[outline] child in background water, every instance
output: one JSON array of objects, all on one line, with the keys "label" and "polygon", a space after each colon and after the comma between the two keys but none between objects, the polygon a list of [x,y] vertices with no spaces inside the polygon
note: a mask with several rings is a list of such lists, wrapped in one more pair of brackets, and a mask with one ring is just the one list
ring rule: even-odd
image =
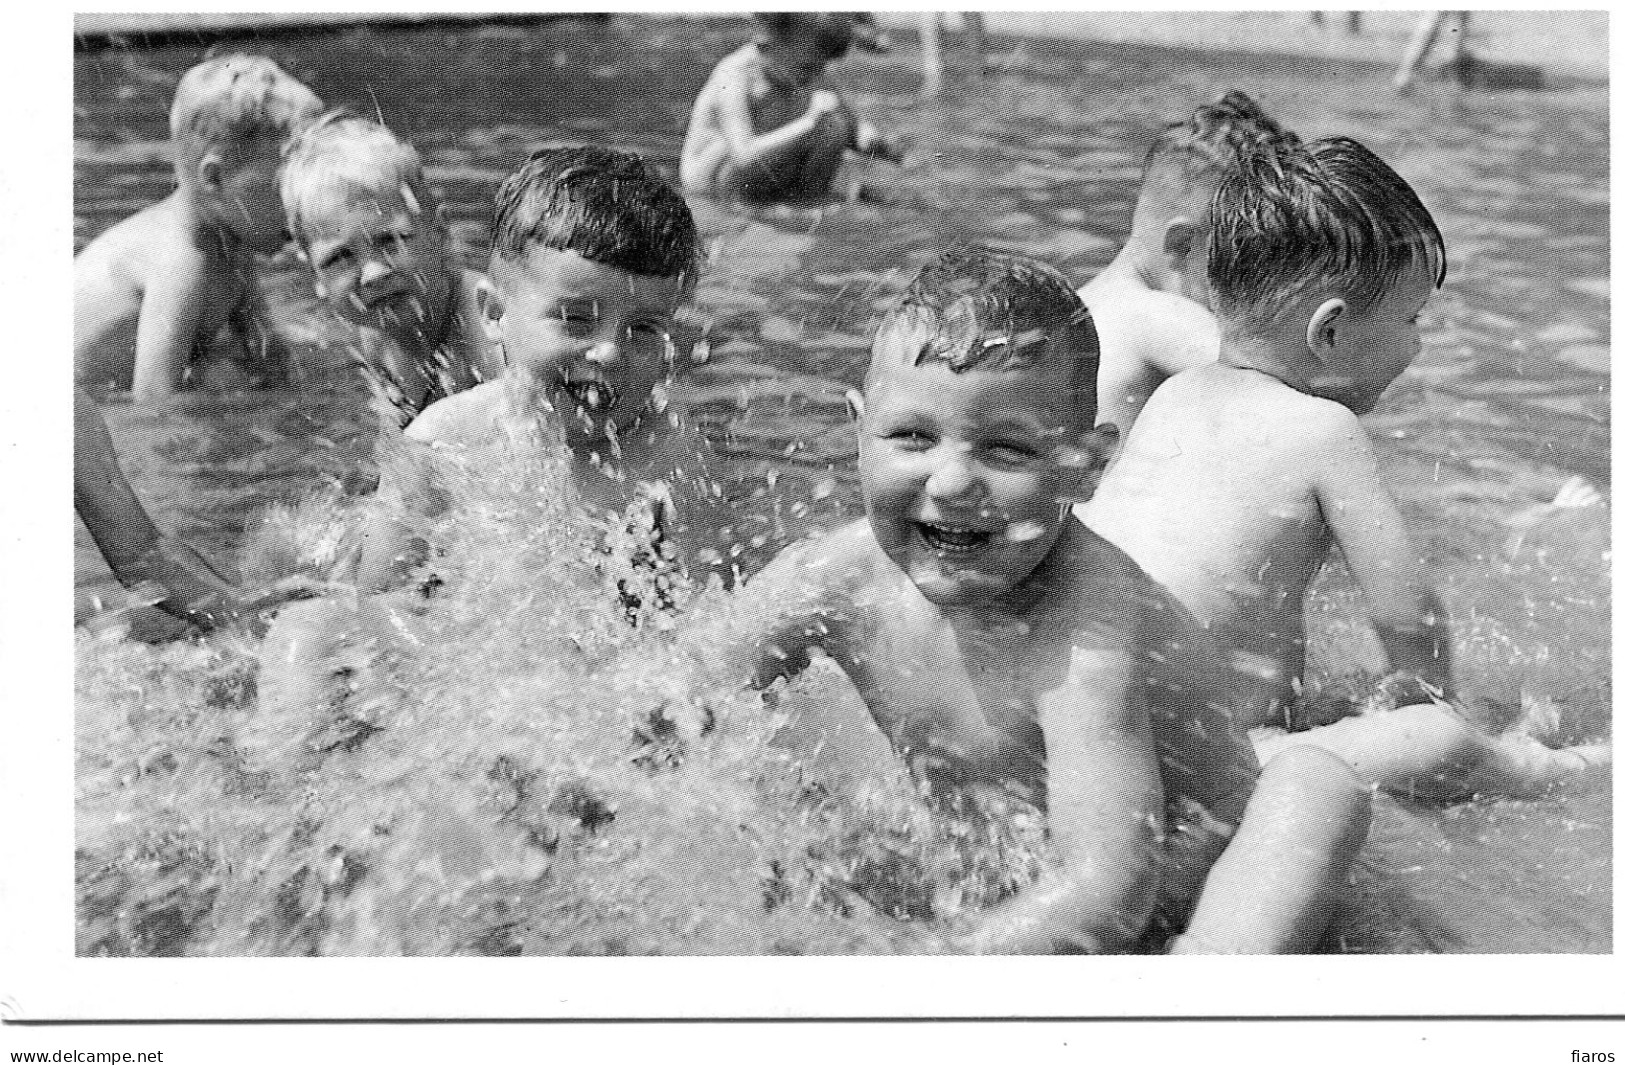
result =
[{"label": "child in background water", "polygon": [[[76,381],[96,398],[112,390],[130,389],[137,401],[163,400],[187,388],[276,384],[285,374],[286,353],[268,325],[255,278],[254,255],[278,251],[285,239],[283,208],[276,188],[283,143],[322,110],[316,95],[269,60],[258,56],[230,55],[206,61],[188,71],[177,88],[171,114],[171,138],[175,156],[176,192],[98,235],[74,260]],[[236,346],[223,352],[237,367],[236,374],[215,375],[218,338],[230,329]]]},{"label": "child in background water", "polygon": [[[701,245],[683,198],[644,161],[631,153],[586,146],[538,150],[497,192],[490,274],[476,285],[479,322],[506,365],[502,377],[437,401],[407,426],[402,460],[385,464],[376,519],[367,531],[358,585],[362,593],[384,593],[417,579],[431,549],[423,531],[431,519],[457,504],[444,487],[441,470],[496,441],[544,444],[562,436],[573,486],[587,511],[610,527],[626,526],[644,566],[662,571],[691,566],[727,574],[725,521],[709,480],[705,439],[675,417],[663,400],[664,385],[674,369],[673,318],[695,285]],[[262,650],[261,715],[263,726],[293,718],[306,729],[358,686],[373,684],[381,652],[398,645],[411,603],[368,595],[295,604],[280,615]],[[279,737],[260,729],[265,742],[298,744],[305,732]],[[627,604],[629,611],[646,611],[657,604]]]},{"label": "child in background water", "polygon": [[1214,103],[1197,108],[1189,118],[1165,126],[1148,150],[1128,241],[1111,263],[1078,291],[1094,315],[1101,342],[1100,419],[1126,434],[1147,398],[1164,379],[1181,370],[1215,361],[1219,350],[1219,326],[1204,303],[1208,205],[1219,182],[1259,141],[1293,139],[1243,92],[1233,90]]},{"label": "child in background water", "polygon": [[[1419,352],[1418,315],[1446,272],[1443,239],[1426,208],[1400,176],[1354,140],[1334,138],[1303,146],[1281,141],[1263,145],[1222,182],[1211,208],[1206,279],[1223,337],[1219,361],[1171,377],[1148,400],[1119,459],[1084,512],[1085,521],[1124,550],[1212,630],[1247,697],[1243,708],[1265,764],[1278,752],[1316,746],[1339,755],[1367,780],[1386,788],[1449,799],[1481,792],[1523,794],[1609,770],[1612,748],[1605,744],[1554,751],[1523,730],[1487,736],[1446,701],[1452,690],[1449,631],[1360,420]],[[1305,658],[1304,593],[1335,543],[1361,588],[1396,679],[1388,689],[1398,708],[1320,724],[1299,700]]]},{"label": "child in background water", "polygon": [[[696,669],[720,669],[725,679],[762,688],[805,669],[815,648],[826,652],[853,682],[894,755],[905,762],[929,800],[954,809],[998,793],[1045,809],[1059,865],[983,916],[963,947],[997,953],[1120,952],[1139,949],[1158,900],[1200,898],[1176,952],[1262,953],[1312,951],[1325,931],[1330,905],[1367,831],[1368,792],[1335,757],[1306,748],[1278,759],[1261,778],[1245,737],[1236,727],[1201,628],[1127,557],[1072,516],[1072,503],[1088,496],[1115,443],[1115,430],[1094,425],[1097,343],[1087,312],[1064,277],[1032,260],[975,251],[950,254],[925,269],[877,330],[864,392],[859,459],[866,517],[786,551],[731,598],[720,616],[684,635]],[[850,747],[863,730],[832,723],[818,742]]]},{"label": "child in background water", "polygon": [[457,267],[451,259],[441,207],[425,181],[418,153],[378,123],[336,112],[313,124],[293,142],[282,173],[281,190],[290,228],[312,270],[317,293],[338,315],[360,328],[358,360],[388,420],[402,428],[431,403],[500,375],[499,358],[480,325],[477,297],[480,274]]},{"label": "child in background water", "polygon": [[870,124],[856,118],[825,74],[828,64],[844,56],[853,42],[853,20],[849,15],[794,12],[757,15],[758,37],[719,62],[696,99],[681,155],[680,171],[683,188],[690,193],[737,196],[752,201],[807,201],[828,196],[847,150],[899,162],[901,153]]}]

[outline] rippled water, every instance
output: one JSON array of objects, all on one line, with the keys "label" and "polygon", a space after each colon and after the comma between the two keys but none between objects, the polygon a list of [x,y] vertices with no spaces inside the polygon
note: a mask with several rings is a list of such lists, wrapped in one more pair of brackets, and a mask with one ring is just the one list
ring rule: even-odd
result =
[{"label": "rippled water", "polygon": [[[1305,137],[1349,133],[1368,143],[1410,180],[1433,211],[1450,249],[1450,280],[1425,313],[1424,352],[1369,420],[1402,505],[1452,608],[1465,692],[1484,707],[1550,700],[1576,737],[1609,732],[1609,531],[1599,507],[1547,523],[1509,554],[1507,520],[1577,472],[1609,489],[1607,96],[1600,86],[1486,95],[1431,85],[1397,102],[1377,72],[1307,63],[1252,64],[1151,49],[1008,41],[987,84],[921,107],[909,56],[849,60],[841,71],[857,107],[914,145],[906,168],[869,164],[868,176],[893,189],[898,204],[740,214],[699,207],[713,258],[689,316],[710,334],[712,355],[682,386],[728,457],[727,488],[757,532],[745,540],[752,567],[792,536],[833,523],[856,506],[855,448],[841,396],[861,379],[869,328],[908,273],[948,243],[965,240],[1043,257],[1082,281],[1107,262],[1126,232],[1144,143],[1160,122],[1238,85]],[[331,102],[377,114],[420,148],[473,266],[481,259],[486,211],[497,183],[542,142],[601,141],[646,152],[673,171],[689,102],[713,61],[739,41],[741,23],[676,23],[621,17],[606,25],[343,30],[243,43],[275,58]],[[1439,811],[1385,801],[1339,935],[1344,950],[1603,951],[1610,949],[1610,794],[1592,793],[1527,802],[1482,802]],[[372,444],[339,361],[323,349],[341,330],[318,312],[297,262],[281,259],[268,275],[274,308],[300,355],[301,394],[227,397],[154,421],[115,406],[108,413],[133,482],[160,521],[230,566],[243,564],[244,534],[268,508],[351,482]],[[192,47],[82,53],[75,60],[75,245],[168,191],[165,115],[176,78],[200,56]],[[86,726],[118,716],[112,690],[132,676],[180,701],[195,681],[226,707],[243,658],[230,648],[154,650],[86,641],[81,644],[81,796],[96,734]],[[882,921],[848,913],[840,927],[763,925],[730,938],[629,939],[619,949],[897,949]],[[1348,585],[1335,570],[1317,588],[1315,624],[1337,650],[1323,667],[1335,671],[1362,654]],[[77,580],[83,589],[111,588],[81,530]],[[583,940],[528,942],[528,950],[594,949]],[[158,847],[160,880],[188,868]]]}]

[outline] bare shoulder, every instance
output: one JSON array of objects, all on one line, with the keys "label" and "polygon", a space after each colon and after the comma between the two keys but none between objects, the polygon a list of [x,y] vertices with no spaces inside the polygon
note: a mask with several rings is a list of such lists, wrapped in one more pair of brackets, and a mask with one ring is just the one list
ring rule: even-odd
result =
[{"label": "bare shoulder", "polygon": [[1051,615],[1064,624],[1101,633],[1113,633],[1131,643],[1150,624],[1153,629],[1184,613],[1171,595],[1153,579],[1124,551],[1094,531],[1088,524],[1075,518],[1069,522],[1058,569],[1062,577]]},{"label": "bare shoulder", "polygon": [[408,439],[431,444],[469,445],[489,440],[497,424],[502,401],[502,385],[500,381],[491,381],[434,402],[415,417],[404,432]]},{"label": "bare shoulder", "polygon": [[75,283],[100,277],[110,283],[118,277],[139,285],[159,275],[173,281],[199,275],[206,267],[205,258],[179,224],[168,200],[149,206],[110,227],[85,246],[75,257]]},{"label": "bare shoulder", "polygon": [[749,584],[754,590],[816,606],[822,612],[839,613],[857,604],[866,591],[880,586],[879,550],[866,517],[853,522],[824,534],[800,541],[784,549]]}]

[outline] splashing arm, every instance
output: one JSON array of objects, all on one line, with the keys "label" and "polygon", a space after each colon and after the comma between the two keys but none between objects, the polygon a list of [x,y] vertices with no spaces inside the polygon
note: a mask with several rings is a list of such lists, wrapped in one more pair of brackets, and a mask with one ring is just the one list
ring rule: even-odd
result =
[{"label": "splashing arm", "polygon": [[1147,925],[1158,886],[1158,868],[1154,858],[1162,833],[1162,787],[1153,738],[1133,657],[1122,651],[1074,648],[1067,676],[1057,688],[1039,695],[1039,716],[1044,735],[1050,835],[1059,860],[1033,884],[983,918],[972,935],[970,947],[980,953],[1117,953],[1132,949]]},{"label": "splashing arm", "polygon": [[423,529],[428,521],[448,508],[448,500],[434,473],[434,456],[427,444],[409,440],[399,453],[386,462],[372,510],[367,521],[358,576],[358,587],[364,592],[382,592],[406,582],[429,555],[429,544]]},{"label": "splashing arm", "polygon": [[1367,601],[1371,621],[1385,649],[1391,670],[1412,674],[1447,696],[1452,688],[1449,629],[1443,605],[1422,574],[1422,567],[1395,501],[1382,482],[1370,439],[1350,414],[1349,423],[1325,451],[1315,487],[1322,515]]}]

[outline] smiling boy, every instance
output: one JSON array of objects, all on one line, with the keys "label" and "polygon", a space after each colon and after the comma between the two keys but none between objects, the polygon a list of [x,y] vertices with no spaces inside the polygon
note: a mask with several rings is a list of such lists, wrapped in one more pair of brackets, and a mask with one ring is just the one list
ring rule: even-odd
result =
[{"label": "smiling boy", "polygon": [[642,599],[622,588],[622,604],[631,620],[659,609],[666,574],[685,567],[713,568],[727,578],[728,554],[716,549],[722,516],[708,480],[706,441],[662,402],[661,387],[674,371],[676,349],[671,337],[677,311],[695,286],[700,246],[693,219],[680,194],[637,155],[595,146],[539,149],[497,191],[489,275],[476,284],[477,320],[505,366],[502,377],[439,400],[408,424],[400,460],[385,462],[375,514],[366,531],[357,585],[362,596],[294,604],[280,615],[262,650],[261,716],[253,743],[261,749],[300,744],[360,688],[383,691],[389,660],[422,597],[374,595],[412,586],[432,548],[427,531],[458,501],[446,487],[447,471],[492,455],[493,442],[509,441],[545,447],[561,437],[576,498],[590,518],[609,529],[624,529],[655,593]]},{"label": "smiling boy", "polygon": [[[1326,904],[1364,838],[1368,796],[1343,765],[1320,752],[1297,752],[1261,779],[1246,740],[1235,730],[1200,629],[1128,557],[1071,516],[1071,503],[1086,497],[1113,447],[1115,431],[1093,425],[1097,342],[1087,311],[1059,273],[1030,260],[972,250],[948,255],[924,269],[876,333],[859,433],[865,517],[783,553],[735,595],[725,615],[687,636],[694,654],[748,685],[765,687],[806,667],[813,649],[826,652],[853,682],[873,720],[929,798],[949,803],[967,786],[989,786],[1045,808],[1058,862],[1033,884],[985,914],[962,947],[983,952],[1114,952],[1139,949],[1158,897],[1203,895],[1174,950],[1259,953],[1313,949],[1330,915]],[[1204,889],[1201,881],[1229,833],[1237,832]]]}]

